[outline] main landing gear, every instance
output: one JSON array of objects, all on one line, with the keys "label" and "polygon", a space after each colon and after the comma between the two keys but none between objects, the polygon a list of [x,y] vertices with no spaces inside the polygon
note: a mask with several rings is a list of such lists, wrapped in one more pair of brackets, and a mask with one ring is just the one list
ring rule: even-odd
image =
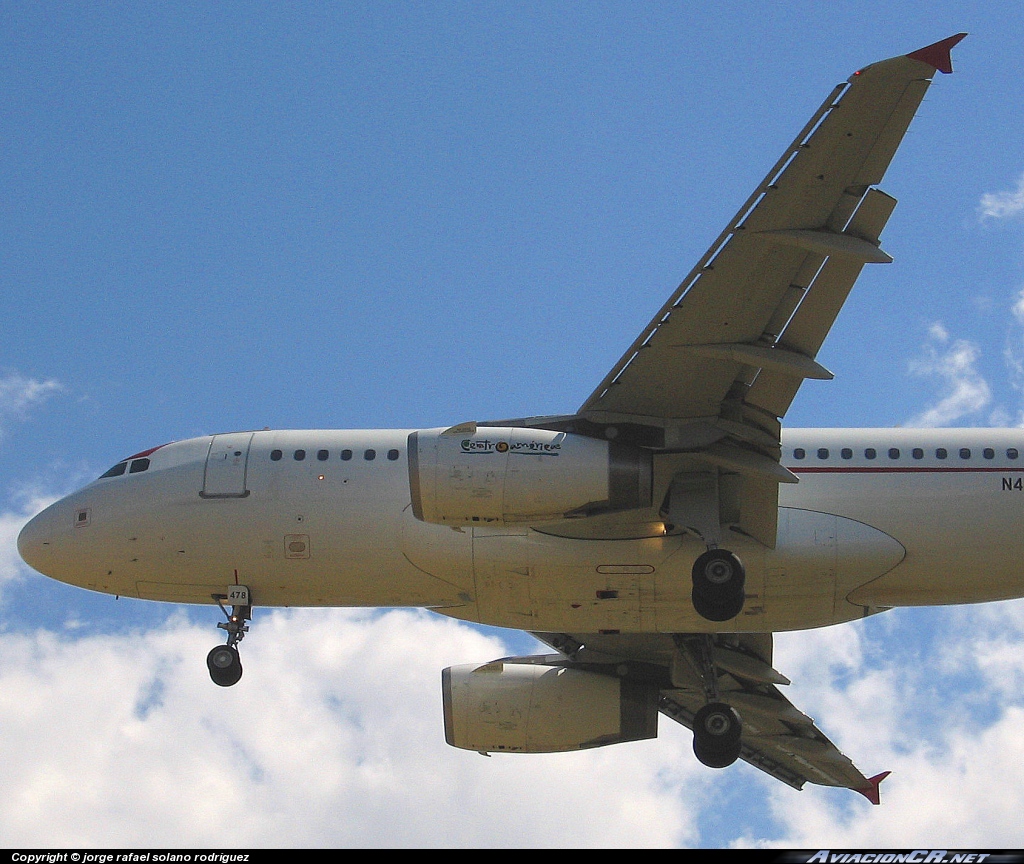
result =
[{"label": "main landing gear", "polygon": [[735,709],[725,703],[713,702],[707,704],[696,713],[693,722],[693,750],[698,760],[708,767],[717,768],[724,768],[734,763],[740,755],[742,723]]},{"label": "main landing gear", "polygon": [[717,472],[693,473],[682,472],[673,476],[668,493],[667,504],[663,509],[669,523],[691,532],[703,541],[707,550],[697,558],[692,570],[692,602],[697,613],[706,620],[721,622],[730,620],[739,614],[744,604],[745,568],[737,555],[720,547],[722,532],[719,498],[719,480]]},{"label": "main landing gear", "polygon": [[738,556],[728,550],[717,548],[710,548],[696,559],[692,571],[692,600],[695,610],[704,618],[711,621],[720,622],[731,620],[739,614],[745,602],[745,569]]},{"label": "main landing gear", "polygon": [[707,703],[695,713],[692,724],[694,754],[701,763],[711,768],[724,768],[734,763],[740,757],[741,747],[742,721],[735,709],[720,698],[718,687],[718,671],[713,658],[714,639],[711,635],[675,636],[678,654],[688,662],[701,681]]},{"label": "main landing gear", "polygon": [[[218,623],[217,627],[224,630],[228,633],[227,643],[211,650],[207,657],[207,664],[211,678],[216,685],[224,687],[232,686],[240,680],[243,671],[237,646],[249,629],[246,621],[251,620],[252,610],[249,589],[245,586],[232,586],[227,594],[217,594],[211,595],[226,616],[227,621]],[[230,613],[225,609],[224,600],[230,600],[233,605]]]}]

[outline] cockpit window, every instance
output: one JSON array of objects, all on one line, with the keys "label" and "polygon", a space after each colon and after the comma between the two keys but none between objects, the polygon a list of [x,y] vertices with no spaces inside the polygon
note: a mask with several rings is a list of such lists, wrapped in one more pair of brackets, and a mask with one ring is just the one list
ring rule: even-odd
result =
[{"label": "cockpit window", "polygon": [[126,473],[135,474],[143,472],[149,469],[150,465],[150,458],[130,458],[116,464],[103,474],[101,475],[99,479],[111,478],[121,476]]},{"label": "cockpit window", "polygon": [[123,461],[116,464],[99,477],[101,479],[119,476],[123,475],[126,471],[128,465],[128,461]]}]

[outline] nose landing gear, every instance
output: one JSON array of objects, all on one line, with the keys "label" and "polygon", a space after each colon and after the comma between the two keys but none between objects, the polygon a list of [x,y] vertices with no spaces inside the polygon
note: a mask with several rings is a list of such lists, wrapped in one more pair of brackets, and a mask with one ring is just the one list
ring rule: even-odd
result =
[{"label": "nose landing gear", "polygon": [[[247,586],[232,586],[226,594],[217,594],[211,595],[226,616],[227,621],[218,623],[217,627],[224,630],[228,633],[227,644],[212,649],[207,656],[207,665],[211,678],[216,685],[223,687],[232,686],[240,680],[243,671],[238,650],[236,646],[244,637],[249,628],[245,622],[252,619],[252,608],[249,590]],[[233,605],[230,613],[225,609],[224,600],[230,600]]]}]

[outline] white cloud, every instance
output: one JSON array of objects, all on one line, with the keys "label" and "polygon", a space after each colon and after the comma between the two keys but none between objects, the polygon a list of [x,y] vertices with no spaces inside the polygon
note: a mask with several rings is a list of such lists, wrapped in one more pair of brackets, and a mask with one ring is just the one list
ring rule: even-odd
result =
[{"label": "white cloud", "polygon": [[[851,792],[810,786],[798,793],[744,766],[713,773],[694,762],[688,732],[664,720],[659,739],[580,753],[486,758],[450,748],[443,742],[439,671],[444,665],[501,657],[506,646],[459,622],[413,611],[301,610],[260,614],[242,647],[246,673],[236,688],[219,689],[209,681],[203,659],[215,640],[213,629],[174,617],[162,629],[114,635],[0,634],[0,826],[11,845],[400,846],[692,846],[708,842],[700,831],[710,820],[739,845],[814,846],[1016,845],[1024,799],[1024,778],[1016,767],[1024,761],[1024,603],[956,610],[930,610],[948,654],[922,655],[908,613],[887,613],[892,619],[777,636],[776,666],[794,679],[787,693],[867,772],[894,770],[882,786],[883,806],[873,807]],[[722,816],[723,800],[751,791],[752,809]]]},{"label": "white cloud", "polygon": [[908,420],[906,425],[920,427],[934,427],[947,426],[985,408],[991,401],[991,389],[976,367],[980,354],[979,346],[969,341],[961,339],[953,340],[943,325],[937,322],[929,328],[928,341],[923,347],[922,356],[910,362],[910,372],[921,377],[937,379],[941,387],[942,395],[936,404]]},{"label": "white cloud", "polygon": [[[1022,350],[1024,343],[1021,328],[1024,328],[1024,289],[1019,290],[1011,307],[1011,314],[1018,327],[1009,329],[1003,353],[1003,358],[1009,373],[1009,382],[1016,390],[1024,392],[1024,354]],[[1018,417],[1015,425],[1024,425],[1024,412],[1018,411]],[[1001,425],[1011,425],[1009,422]]]},{"label": "white cloud", "polygon": [[1017,180],[1017,186],[1015,190],[995,193],[987,193],[982,195],[979,206],[979,211],[982,218],[1003,219],[1012,217],[1024,210],[1024,174]]},{"label": "white cloud", "polygon": [[1018,290],[1018,292],[1014,302],[1011,308],[1011,313],[1018,324],[1024,325],[1024,289]]},{"label": "white cloud", "polygon": [[[772,813],[788,827],[776,844],[804,848],[925,845],[954,847],[1020,845],[1020,814],[1024,808],[1024,778],[1018,769],[1024,758],[1024,695],[1019,686],[1024,680],[1024,604],[1017,602],[957,609],[918,611],[917,615],[935,616],[939,642],[934,653],[920,654],[894,633],[886,655],[857,668],[847,682],[836,676],[831,687],[816,686],[807,696],[811,704],[828,704],[829,728],[848,752],[856,752],[867,771],[890,769],[894,772],[882,785],[882,806],[865,809],[838,806],[828,792],[815,790],[798,800],[774,790],[771,799]],[[829,646],[829,629],[816,634],[797,634],[789,638],[788,655],[804,676],[850,649],[842,642]],[[854,652],[870,649],[859,628],[850,628],[858,633]],[[959,659],[951,664],[947,652]]]},{"label": "white cloud", "polygon": [[210,683],[203,658],[215,641],[214,632],[176,618],[158,632],[67,638],[44,632],[0,635],[0,817],[5,843],[17,846],[250,846],[668,846],[695,842],[699,793],[713,776],[694,761],[685,730],[668,728],[659,740],[571,754],[484,757],[448,747],[443,740],[439,669],[452,663],[490,660],[505,653],[505,647],[465,625],[425,613],[306,610],[260,615],[242,647],[246,674],[236,687],[224,690]]},{"label": "white cloud", "polygon": [[[921,841],[931,847],[965,848],[1020,845],[1020,812],[1024,802],[1024,780],[1017,769],[1024,755],[1020,731],[1024,722],[1024,711],[1014,707],[1005,712],[999,722],[977,735],[966,729],[950,730],[939,748],[917,747],[910,752],[894,755],[890,764],[895,773],[882,784],[883,806],[869,810],[843,813],[819,795],[798,803],[774,793],[771,807],[776,817],[789,824],[789,829],[777,843],[782,846],[809,847],[910,847]],[[933,708],[937,713],[946,710],[940,703]]]},{"label": "white cloud", "polygon": [[0,436],[8,420],[12,418],[22,418],[31,409],[39,405],[55,393],[63,389],[60,383],[52,379],[43,381],[23,376],[15,372],[0,377]]}]

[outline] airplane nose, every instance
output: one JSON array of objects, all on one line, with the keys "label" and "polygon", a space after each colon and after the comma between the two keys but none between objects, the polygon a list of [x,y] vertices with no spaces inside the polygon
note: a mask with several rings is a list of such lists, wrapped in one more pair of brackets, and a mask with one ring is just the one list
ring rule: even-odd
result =
[{"label": "airplane nose", "polygon": [[55,548],[60,532],[57,523],[55,505],[51,505],[32,518],[22,529],[17,540],[18,552],[22,559],[32,568],[45,575],[52,575]]},{"label": "airplane nose", "polygon": [[91,520],[92,509],[81,501],[79,495],[75,494],[55,502],[28,521],[19,534],[17,541],[18,552],[26,563],[39,573],[63,581],[69,581],[69,576],[75,568],[75,561],[82,551],[80,543],[72,542],[80,538],[73,536],[82,532],[78,529],[87,527]]}]

